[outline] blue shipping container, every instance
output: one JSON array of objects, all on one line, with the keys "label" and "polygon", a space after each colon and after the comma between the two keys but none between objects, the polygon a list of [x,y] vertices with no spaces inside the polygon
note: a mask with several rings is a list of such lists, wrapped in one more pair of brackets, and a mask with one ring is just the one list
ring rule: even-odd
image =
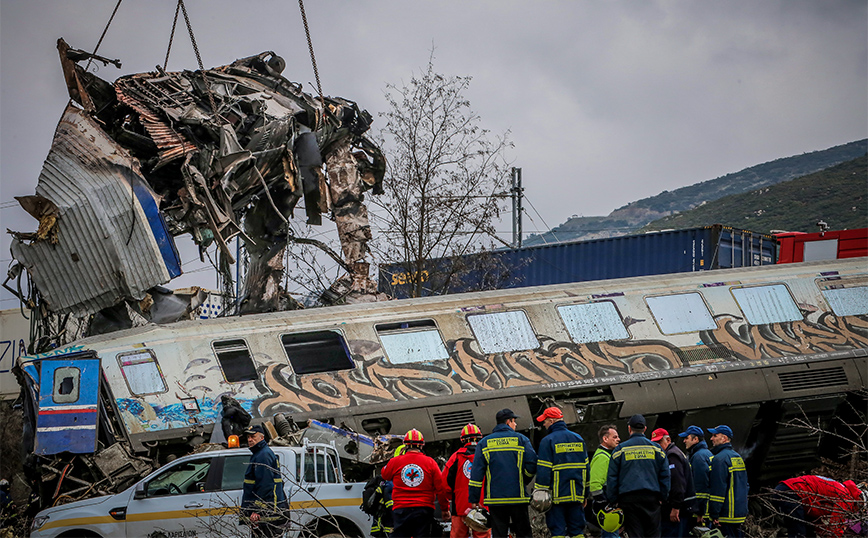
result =
[{"label": "blue shipping container", "polygon": [[444,289],[451,293],[500,288],[512,288],[649,275],[775,264],[778,256],[778,243],[774,236],[716,225],[711,226],[610,238],[495,251],[452,258],[431,259],[418,274],[409,264],[393,264],[381,266],[379,273],[379,290],[396,298],[413,297],[413,275],[422,279],[422,296],[441,294]]}]

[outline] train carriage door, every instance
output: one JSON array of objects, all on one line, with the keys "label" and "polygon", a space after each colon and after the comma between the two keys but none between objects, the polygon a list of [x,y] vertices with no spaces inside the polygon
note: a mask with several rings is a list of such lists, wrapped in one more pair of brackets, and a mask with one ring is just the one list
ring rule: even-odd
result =
[{"label": "train carriage door", "polygon": [[43,455],[48,455],[63,452],[80,453],[93,453],[96,447],[97,437],[98,401],[100,378],[100,362],[99,358],[83,359],[75,360],[63,359],[47,359],[42,361],[41,366],[35,453]]}]

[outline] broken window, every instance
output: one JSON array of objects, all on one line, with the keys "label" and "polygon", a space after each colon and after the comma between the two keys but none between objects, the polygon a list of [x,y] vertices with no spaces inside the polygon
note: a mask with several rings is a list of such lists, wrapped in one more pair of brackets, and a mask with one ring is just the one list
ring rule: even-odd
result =
[{"label": "broken window", "polygon": [[662,333],[667,334],[674,334],[716,329],[716,325],[713,318],[700,293],[692,292],[679,294],[651,297],[646,297],[646,301]]},{"label": "broken window", "polygon": [[757,325],[802,320],[802,314],[794,301],[785,285],[781,284],[750,287],[731,288],[731,292],[750,325]]},{"label": "broken window", "polygon": [[219,362],[225,378],[229,382],[236,382],[256,380],[258,376],[257,370],[245,339],[234,339],[232,340],[218,341],[213,343],[213,348]]},{"label": "broken window", "polygon": [[293,371],[297,374],[304,374],[352,369],[354,364],[347,346],[340,332],[327,330],[305,333],[285,334],[280,337]]},{"label": "broken window", "polygon": [[433,320],[414,321],[384,324],[377,324],[375,328],[382,343],[387,359],[394,364],[399,364],[447,359],[450,357],[443,342],[442,337]]},{"label": "broken window", "polygon": [[131,394],[140,396],[150,394],[162,393],[168,390],[153,350],[143,350],[134,352],[119,354],[117,358],[123,375]]},{"label": "broken window", "polygon": [[484,353],[495,353],[535,349],[539,347],[539,342],[529,321],[524,311],[509,311],[493,313],[468,315],[467,319],[481,348]]},{"label": "broken window", "polygon": [[80,376],[80,369],[75,367],[60,367],[54,370],[53,391],[53,398],[54,402],[59,404],[76,402],[79,398]]},{"label": "broken window", "polygon": [[614,304],[608,301],[594,303],[567,305],[558,306],[558,311],[573,341],[577,343],[598,342],[627,339],[630,337]]},{"label": "broken window", "polygon": [[835,314],[838,316],[843,316],[864,315],[868,314],[868,286],[832,289],[822,290],[823,295]]}]

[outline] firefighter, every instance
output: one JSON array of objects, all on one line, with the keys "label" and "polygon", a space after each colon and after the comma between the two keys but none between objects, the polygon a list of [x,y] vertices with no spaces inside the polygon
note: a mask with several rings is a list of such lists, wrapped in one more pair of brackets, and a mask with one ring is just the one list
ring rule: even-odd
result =
[{"label": "firefighter", "polygon": [[525,486],[536,473],[537,463],[537,456],[526,436],[515,431],[519,416],[509,409],[502,409],[495,414],[497,424],[490,435],[483,438],[477,446],[472,467],[468,498],[471,505],[477,507],[480,503],[483,485],[485,486],[485,500],[489,511],[492,534],[493,538],[506,538],[509,528],[517,538],[526,538],[532,535],[528,510],[529,498]]},{"label": "firefighter", "polygon": [[[485,538],[490,536],[490,530],[485,532],[471,531],[464,521],[464,517],[472,508],[468,500],[468,487],[476,446],[482,438],[482,431],[473,423],[467,425],[461,430],[460,439],[463,446],[453,453],[447,462],[443,470],[448,490],[451,494],[452,510],[452,522],[450,538],[467,538],[472,532],[473,538]],[[484,501],[480,498],[480,504]]]},{"label": "firefighter", "polygon": [[709,504],[709,517],[715,525],[719,526],[723,535],[729,538],[741,538],[744,534],[741,527],[745,520],[748,512],[748,479],[744,460],[732,447],[731,442],[733,434],[731,428],[726,425],[721,425],[708,430],[711,435],[713,459],[711,464]]},{"label": "firefighter", "polygon": [[583,438],[579,435],[567,429],[561,410],[556,407],[548,407],[535,419],[547,429],[547,434],[540,444],[538,457],[537,488],[550,489],[552,493],[552,507],[546,514],[546,521],[553,538],[576,537],[584,538],[585,519],[583,506],[587,481],[588,463],[587,453]]},{"label": "firefighter", "polygon": [[404,445],[406,449],[403,454],[392,458],[382,472],[383,479],[392,482],[393,523],[392,538],[418,538],[430,536],[434,517],[435,500],[439,501],[444,520],[449,521],[448,500],[442,475],[438,465],[433,459],[423,453],[424,439],[422,433],[413,428],[404,436]]}]

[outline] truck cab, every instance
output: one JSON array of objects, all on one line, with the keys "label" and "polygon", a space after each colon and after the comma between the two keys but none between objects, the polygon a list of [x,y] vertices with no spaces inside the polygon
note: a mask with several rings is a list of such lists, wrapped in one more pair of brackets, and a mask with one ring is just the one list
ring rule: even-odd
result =
[{"label": "truck cab", "polygon": [[[202,452],[177,458],[116,495],[97,497],[45,509],[36,516],[30,533],[33,538],[109,537],[148,538],[188,537],[207,538],[248,536],[251,530],[238,517],[245,473],[251,453],[246,447]],[[322,537],[331,534],[342,534],[348,537],[368,536],[370,525],[365,514],[359,509],[364,483],[344,483],[338,453],[333,445],[306,443],[302,446],[271,446],[279,462],[291,511],[287,537],[307,536]]]}]

